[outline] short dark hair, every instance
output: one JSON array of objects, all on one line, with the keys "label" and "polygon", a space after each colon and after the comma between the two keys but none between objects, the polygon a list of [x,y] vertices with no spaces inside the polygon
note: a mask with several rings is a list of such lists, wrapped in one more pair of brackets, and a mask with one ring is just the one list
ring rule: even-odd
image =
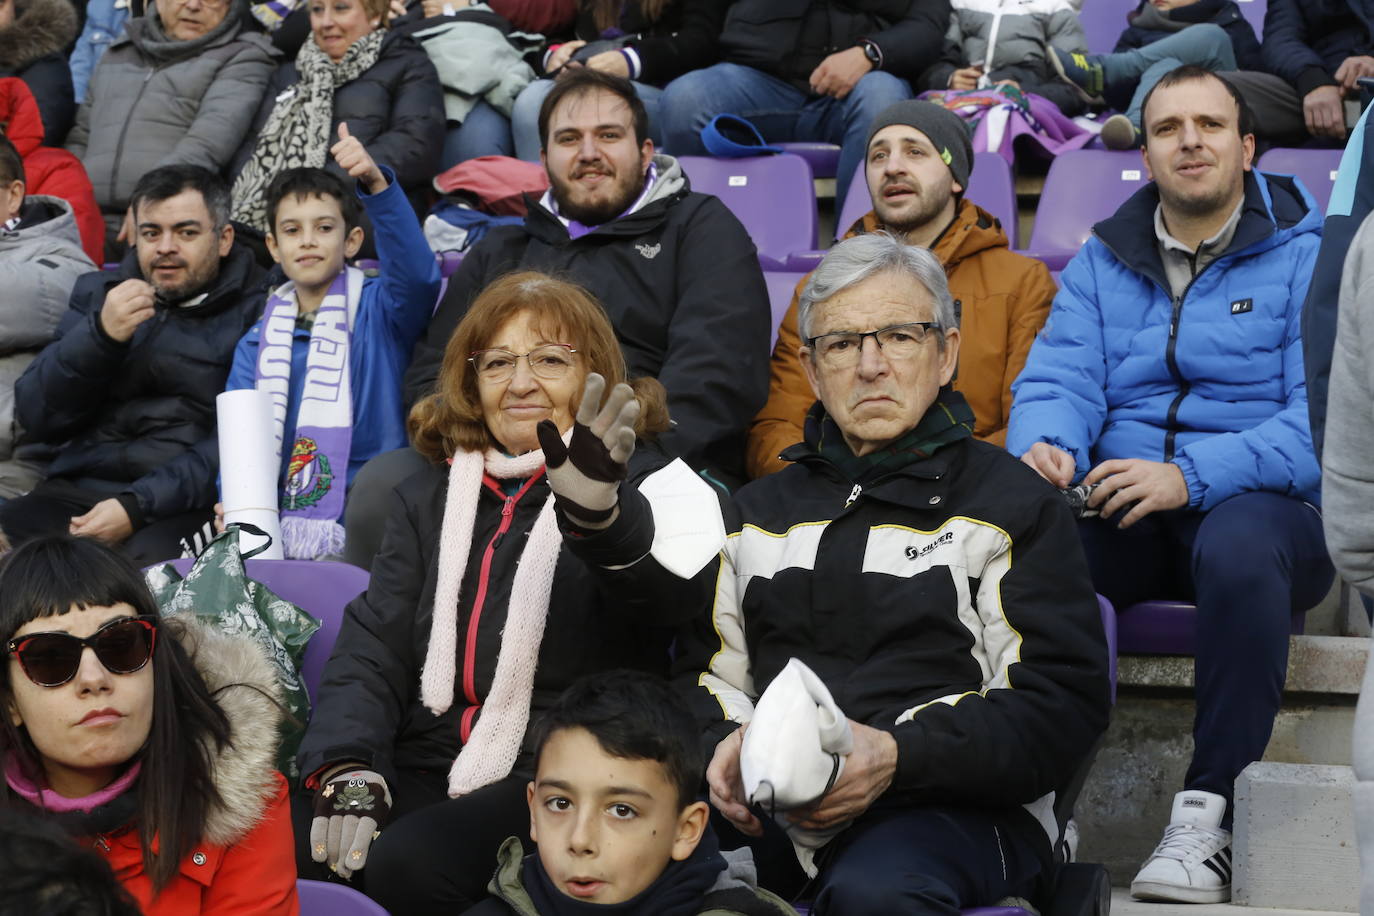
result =
[{"label": "short dark hair", "polygon": [[81,846],[56,822],[41,816],[36,808],[30,812],[18,807],[0,808],[0,890],[0,916],[28,916],[37,912],[50,916],[138,916],[140,910],[119,882],[109,865],[95,851]]},{"label": "short dark hair", "polygon": [[547,149],[548,143],[549,124],[553,111],[564,98],[584,95],[599,89],[603,89],[621,98],[629,107],[634,127],[636,143],[641,146],[648,137],[648,114],[631,81],[622,77],[582,66],[568,69],[563,77],[555,82],[554,88],[547,94],[541,106],[538,117],[538,125],[541,149]]},{"label": "short dark hair", "polygon": [[145,202],[154,203],[167,200],[189,190],[197,191],[202,197],[212,221],[212,229],[218,230],[229,224],[231,208],[230,189],[226,182],[216,173],[204,167],[184,164],[177,164],[156,168],[143,175],[136,184],[129,203],[136,216],[138,210]]},{"label": "short dark hair", "polygon": [[4,133],[0,131],[0,182],[8,183],[16,180],[27,183],[21,155],[13,144]]},{"label": "short dark hair", "polygon": [[1148,134],[1146,116],[1150,100],[1156,91],[1186,82],[1207,79],[1215,79],[1223,85],[1236,104],[1238,113],[1237,126],[1241,137],[1255,133],[1255,126],[1253,113],[1238,89],[1220,74],[1197,65],[1188,64],[1176,68],[1165,74],[1147,93],[1141,106],[1141,120],[1142,144],[1148,145]]},{"label": "short dark hair", "polygon": [[679,811],[694,801],[698,794],[705,764],[698,731],[683,699],[663,679],[643,672],[624,669],[584,676],[569,686],[539,720],[535,729],[535,770],[549,739],[560,730],[582,728],[592,734],[606,753],[619,758],[652,760],[663,766],[668,781],[676,787]]},{"label": "short dark hair", "polygon": [[271,181],[266,192],[266,207],[268,231],[275,232],[277,211],[282,200],[293,194],[299,199],[307,199],[313,196],[335,198],[339,204],[347,231],[360,224],[361,209],[356,195],[340,177],[322,168],[308,167],[298,167],[282,171]]}]

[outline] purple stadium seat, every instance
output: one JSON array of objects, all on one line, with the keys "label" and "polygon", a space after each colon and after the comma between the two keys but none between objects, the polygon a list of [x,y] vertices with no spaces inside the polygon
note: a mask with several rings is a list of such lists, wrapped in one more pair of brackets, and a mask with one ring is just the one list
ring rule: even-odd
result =
[{"label": "purple stadium seat", "polygon": [[341,884],[305,879],[297,879],[297,888],[300,907],[300,916],[389,916],[388,911],[359,891]]},{"label": "purple stadium seat", "polygon": [[[1119,651],[1125,654],[1194,655],[1196,647],[1195,630],[1196,606],[1190,603],[1175,601],[1148,601],[1132,605],[1117,613],[1117,634]],[[1305,612],[1297,612],[1292,615],[1291,634],[1302,634],[1305,624]]]},{"label": "purple stadium seat", "polygon": [[1316,200],[1320,210],[1324,213],[1327,207],[1343,153],[1343,149],[1323,149],[1279,148],[1275,147],[1265,152],[1258,161],[1258,167],[1265,172],[1296,176]]},{"label": "purple stadium seat", "polygon": [[1126,15],[1138,5],[1132,0],[1085,0],[1078,15],[1087,37],[1088,52],[1100,54],[1112,52],[1122,31],[1129,25]]},{"label": "purple stadium seat", "polygon": [[1112,604],[1102,595],[1098,594],[1097,598],[1104,628],[1108,657],[1108,668],[1110,683],[1110,696],[1112,705],[1115,705],[1117,687],[1118,651],[1118,617]]},{"label": "purple stadium seat", "polygon": [[794,141],[774,144],[769,144],[779,148],[788,153],[800,156],[805,159],[811,167],[815,178],[836,178],[840,147],[833,144],[817,141]]},{"label": "purple stadium seat", "polygon": [[777,271],[765,270],[764,275],[768,291],[772,316],[772,334],[769,347],[770,354],[777,342],[778,328],[790,305],[798,283],[805,272]]},{"label": "purple stadium seat", "polygon": [[1051,271],[1060,271],[1089,238],[1094,224],[1112,215],[1125,200],[1148,181],[1140,154],[1135,151],[1092,150],[1065,151],[1053,160],[1042,191],[1028,248],[1025,253],[1043,260]]},{"label": "purple stadium seat", "polygon": [[[246,561],[246,570],[249,577],[263,584],[282,598],[302,608],[321,621],[321,626],[308,643],[301,663],[301,675],[311,695],[315,694],[321,679],[323,669],[337,637],[346,605],[366,589],[370,578],[367,571],[343,562],[326,561],[250,559]],[[195,562],[191,558],[173,561],[173,566],[184,576]]]},{"label": "purple stadium seat", "polygon": [[679,157],[678,162],[689,177],[693,190],[715,195],[730,209],[745,227],[757,247],[760,263],[765,270],[783,269],[790,253],[816,248],[817,212],[811,168],[802,157],[788,154],[777,155],[726,159],[689,156]]}]

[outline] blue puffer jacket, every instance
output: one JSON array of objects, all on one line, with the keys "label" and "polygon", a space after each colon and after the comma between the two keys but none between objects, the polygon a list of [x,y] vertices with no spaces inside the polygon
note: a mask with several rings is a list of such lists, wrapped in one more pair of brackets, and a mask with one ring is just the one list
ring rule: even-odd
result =
[{"label": "blue puffer jacket", "polygon": [[88,84],[96,66],[112,42],[122,34],[124,25],[131,15],[128,0],[90,0],[86,5],[86,19],[84,27],[71,53],[70,66],[76,104],[84,102]]},{"label": "blue puffer jacket", "polygon": [[1094,235],[1063,272],[1051,314],[1015,384],[1007,447],[1019,456],[1040,440],[1073,454],[1079,476],[1104,459],[1133,458],[1175,462],[1187,481],[1190,508],[1206,510],[1239,493],[1265,489],[1317,503],[1319,472],[1310,437],[1299,318],[1320,242],[1321,218],[1312,198],[1295,178],[1250,172],[1246,174],[1244,208],[1230,247],[1197,275],[1177,303],[1172,298],[1155,239],[1153,215],[1159,199],[1154,183],[1142,188],[1110,218],[1094,226]]}]

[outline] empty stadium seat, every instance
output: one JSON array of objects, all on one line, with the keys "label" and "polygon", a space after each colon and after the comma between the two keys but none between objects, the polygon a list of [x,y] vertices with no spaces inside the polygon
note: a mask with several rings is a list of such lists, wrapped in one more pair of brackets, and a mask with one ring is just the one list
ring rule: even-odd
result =
[{"label": "empty stadium seat", "polygon": [[[347,563],[331,561],[248,559],[244,562],[248,577],[261,583],[280,597],[300,607],[321,622],[320,628],[312,637],[306,647],[301,664],[301,676],[312,699],[316,694],[324,668],[337,638],[346,605],[366,589],[370,577],[367,571]],[[172,564],[181,575],[186,575],[194,564],[194,559],[177,559]]]},{"label": "empty stadium seat", "polygon": [[1094,224],[1110,216],[1137,190],[1149,181],[1140,155],[1137,151],[1075,150],[1060,154],[1052,162],[1041,195],[1027,253],[1042,260],[1053,271],[1060,271],[1089,238]]},{"label": "empty stadium seat", "polygon": [[803,158],[789,154],[727,159],[690,156],[681,157],[677,160],[689,178],[693,190],[716,196],[730,209],[745,227],[757,247],[760,264],[767,270],[783,269],[790,253],[816,248],[817,210],[811,168]]},{"label": "empty stadium seat", "polygon": [[[1146,601],[1129,606],[1117,614],[1117,642],[1120,653],[1188,656],[1196,654],[1196,605],[1179,601]],[[1305,624],[1305,612],[1299,611],[1292,615],[1291,634],[1302,634]]]},{"label": "empty stadium seat", "polygon": [[301,916],[388,916],[388,911],[359,891],[340,884],[306,879],[297,879],[297,890]]},{"label": "empty stadium seat", "polygon": [[774,144],[769,144],[780,148],[785,152],[800,156],[805,159],[811,167],[814,178],[836,178],[840,147],[834,144],[818,141],[793,141]]},{"label": "empty stadium seat", "polygon": [[1110,53],[1115,47],[1121,32],[1128,27],[1129,23],[1126,17],[1138,4],[1132,0],[1085,0],[1078,15],[1087,38],[1087,48],[1090,53],[1101,54]]},{"label": "empty stadium seat", "polygon": [[1343,153],[1343,149],[1271,148],[1258,159],[1258,168],[1264,172],[1296,176],[1313,196],[1324,215],[1328,205]]},{"label": "empty stadium seat", "polygon": [[772,335],[770,341],[769,350],[770,354],[777,342],[778,328],[790,305],[798,283],[806,272],[778,271],[765,271],[764,276],[768,290],[772,317]]}]

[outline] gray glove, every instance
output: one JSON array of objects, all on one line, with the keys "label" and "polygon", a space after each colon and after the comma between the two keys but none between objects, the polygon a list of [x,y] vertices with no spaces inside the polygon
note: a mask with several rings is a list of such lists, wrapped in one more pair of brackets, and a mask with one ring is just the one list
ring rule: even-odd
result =
[{"label": "gray glove", "polygon": [[347,769],[335,775],[317,792],[310,835],[311,855],[314,862],[328,863],[330,868],[344,879],[365,867],[370,844],[387,821],[392,805],[392,799],[383,777],[373,771],[362,769]]},{"label": "gray glove", "polygon": [[618,487],[628,473],[627,463],[635,448],[634,425],[640,413],[640,406],[629,385],[618,384],[601,405],[606,380],[598,374],[592,372],[587,378],[569,443],[565,446],[553,421],[545,420],[539,424],[536,431],[543,452],[550,487],[560,508],[574,523],[590,528],[604,527],[611,520],[618,501]]}]

